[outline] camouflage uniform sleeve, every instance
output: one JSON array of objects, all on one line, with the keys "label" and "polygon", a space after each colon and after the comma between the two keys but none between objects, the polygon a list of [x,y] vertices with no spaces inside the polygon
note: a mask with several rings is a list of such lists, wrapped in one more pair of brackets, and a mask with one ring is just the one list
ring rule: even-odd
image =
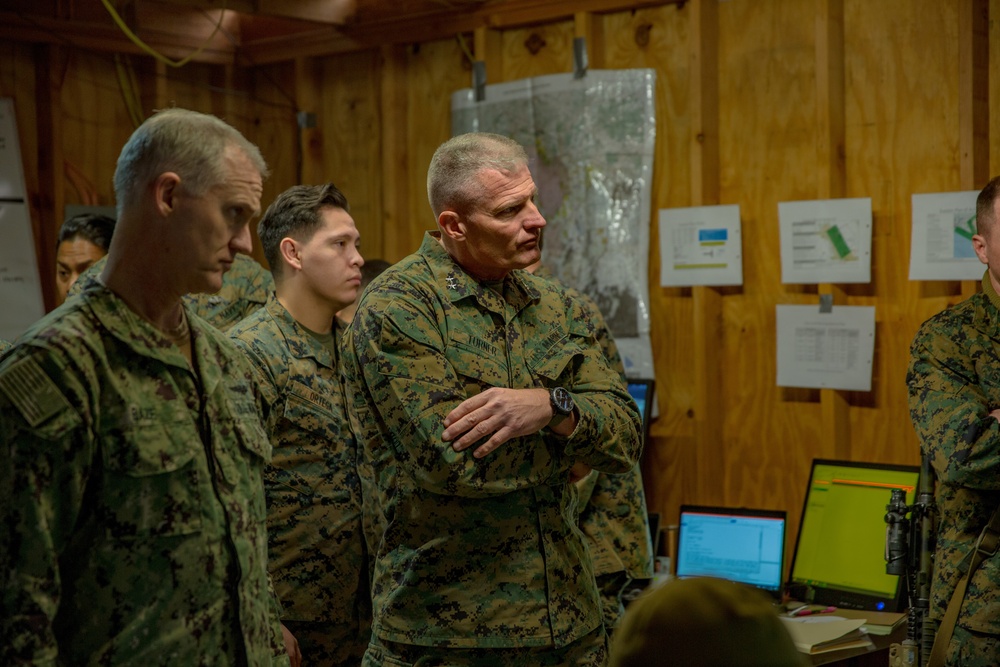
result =
[{"label": "camouflage uniform sleeve", "polygon": [[242,327],[238,327],[228,332],[231,339],[244,354],[253,379],[254,389],[262,423],[267,427],[267,432],[271,434],[270,423],[272,408],[280,397],[278,388],[270,364],[267,363],[266,354],[255,345],[251,335],[241,335]]},{"label": "camouflage uniform sleeve", "polygon": [[244,309],[242,313],[243,317],[249,316],[268,301],[269,295],[275,290],[272,274],[251,258],[252,265],[248,273],[244,296]]},{"label": "camouflage uniform sleeve", "polygon": [[[0,646],[7,655],[0,655],[0,663],[56,664],[59,659],[53,624],[60,602],[59,556],[67,544],[83,502],[95,453],[94,441],[83,408],[85,393],[72,374],[60,371],[66,364],[48,357],[29,346],[21,346],[0,365],[0,431],[5,439],[0,452],[0,572],[4,583],[0,591]],[[25,389],[29,382],[34,385],[30,394]]]},{"label": "camouflage uniform sleeve", "polygon": [[284,643],[284,635],[282,629],[281,619],[283,615],[283,609],[274,586],[270,571],[267,574],[267,582],[268,592],[270,596],[270,615],[273,620],[272,627],[276,630],[272,635],[271,639],[272,657],[271,663],[272,667],[290,667],[291,662]]},{"label": "camouflage uniform sleeve", "polygon": [[376,420],[384,424],[381,433],[390,435],[397,460],[407,461],[407,469],[418,485],[432,492],[448,495],[482,497],[505,494],[544,483],[558,471],[563,474],[572,462],[559,460],[540,434],[513,439],[483,459],[475,460],[470,449],[459,453],[441,439],[444,417],[467,397],[465,385],[445,353],[441,334],[433,318],[421,312],[412,304],[394,300],[383,308],[371,308],[357,317],[344,338],[343,370],[353,427],[363,431]]},{"label": "camouflage uniform sleeve", "polygon": [[487,386],[506,386],[509,380],[496,361],[470,350],[447,350],[438,323],[444,315],[425,311],[422,300],[393,299],[383,307],[370,308],[355,320],[347,336],[345,371],[356,414],[375,410],[373,417],[383,421],[400,460],[406,460],[419,485],[438,494],[484,496],[503,494],[560,479],[577,459],[614,471],[626,471],[637,461],[639,442],[635,427],[628,433],[619,432],[607,400],[627,411],[631,405],[635,423],[639,416],[623,385],[618,396],[606,399],[610,374],[599,350],[572,349],[540,370],[554,385],[561,380],[574,392],[581,414],[580,425],[568,439],[546,432],[512,439],[483,459],[474,459],[471,449],[459,453],[441,439],[444,417],[469,396]]},{"label": "camouflage uniform sleeve", "polygon": [[597,341],[597,332],[604,318],[596,318],[584,302],[567,293],[567,312],[563,315],[568,321],[570,334],[569,339],[559,344],[560,353],[570,357],[570,362],[560,369],[561,360],[557,356],[553,357],[554,366],[545,363],[537,371],[546,381],[546,386],[564,385],[572,392],[580,414],[580,419],[574,432],[565,439],[555,435],[551,436],[560,441],[564,455],[587,464],[595,470],[615,474],[627,472],[637,463],[641,454],[641,420],[636,403],[628,393],[623,374],[609,366],[610,361]]},{"label": "camouflage uniform sleeve", "polygon": [[996,455],[1000,444],[1000,422],[990,416],[990,411],[1000,406],[992,402],[983,387],[1000,388],[1000,367],[996,362],[996,351],[992,349],[975,351],[983,345],[969,339],[968,332],[949,325],[947,320],[930,320],[918,333],[911,346],[911,359],[907,375],[911,419],[921,443],[922,453],[931,455],[939,482],[984,490],[1000,490],[1000,458]]},{"label": "camouflage uniform sleeve", "polygon": [[594,319],[595,327],[595,337],[609,365],[625,380],[625,370],[623,361],[613,336],[599,308],[594,300],[583,292],[578,292],[583,304]]}]

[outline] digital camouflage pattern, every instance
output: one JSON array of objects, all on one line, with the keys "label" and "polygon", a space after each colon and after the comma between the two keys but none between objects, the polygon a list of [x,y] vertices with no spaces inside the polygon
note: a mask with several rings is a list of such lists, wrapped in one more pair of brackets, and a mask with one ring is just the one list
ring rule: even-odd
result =
[{"label": "digital camouflage pattern", "polygon": [[603,628],[599,626],[581,639],[557,650],[550,647],[501,648],[464,648],[419,646],[379,640],[378,636],[374,636],[362,667],[406,667],[416,665],[459,667],[598,667],[607,664],[609,651],[608,638]]},{"label": "digital camouflage pattern", "polygon": [[[615,475],[594,471],[576,483],[580,496],[578,513],[580,527],[587,538],[601,595],[605,626],[611,630],[619,624],[624,610],[621,594],[631,579],[648,579],[653,577],[653,551],[648,524],[648,514],[640,465],[637,463],[628,473]],[[596,337],[610,366],[625,379],[625,368],[613,336],[596,303],[588,295],[563,285],[568,293],[579,300],[595,324]],[[533,275],[558,281],[544,266],[540,266]]]},{"label": "digital camouflage pattern", "polygon": [[230,340],[189,312],[197,375],[179,349],[108,290],[97,283],[35,324],[0,364],[0,574],[4,583],[0,596],[0,664],[79,665],[171,665],[288,664],[281,642],[277,601],[269,587],[262,473],[271,449],[260,423],[250,367]]},{"label": "digital camouflage pattern", "polygon": [[346,416],[336,348],[343,326],[337,324],[327,346],[303,328],[273,295],[267,304],[228,332],[252,363],[263,400],[262,420],[273,447],[273,459],[263,475],[268,508],[269,570],[283,608],[283,621],[321,622],[328,632],[308,633],[322,639],[321,646],[306,645],[297,634],[307,665],[358,665],[369,641],[371,620],[367,554],[361,528],[361,491],[356,467],[357,447]]},{"label": "digital camouflage pattern", "polygon": [[[434,233],[428,233],[419,251],[388,269],[367,288],[344,342],[344,371],[350,419],[361,449],[359,471],[372,479],[363,502],[374,560],[374,632],[383,641],[457,648],[564,647],[601,627],[601,612],[591,561],[576,519],[576,490],[569,482],[569,469],[578,460],[604,472],[626,472],[635,465],[640,449],[640,416],[620,377],[609,368],[595,337],[595,326],[582,307],[556,284],[517,270],[500,282],[482,285],[463,271],[444,250]],[[483,459],[474,459],[471,448],[459,453],[441,439],[444,417],[465,399],[493,386],[516,388],[565,386],[572,392],[580,413],[577,428],[568,438],[547,431],[512,439]]]},{"label": "digital camouflage pattern", "polygon": [[955,667],[996,667],[1000,658],[1000,637],[995,634],[991,634],[972,632],[961,627],[956,627],[945,657],[946,664]]},{"label": "digital camouflage pattern", "polygon": [[[986,274],[982,282],[983,291],[935,315],[922,325],[911,344],[911,359],[907,375],[910,414],[924,455],[930,455],[937,480],[935,499],[940,514],[932,586],[931,618],[941,619],[960,576],[959,566],[969,553],[981,531],[1000,502],[1000,423],[989,414],[1000,406],[1000,300]],[[971,579],[957,624],[976,632],[1000,636],[1000,556],[985,559]],[[993,664],[1000,664],[1000,654],[995,654]]]},{"label": "digital camouflage pattern", "polygon": [[[187,294],[183,297],[189,311],[193,311],[221,331],[226,331],[232,326],[259,309],[267,302],[269,294],[274,290],[273,279],[269,271],[263,268],[256,260],[244,254],[236,254],[231,268],[223,274],[222,288],[216,293]],[[68,297],[79,293],[92,284],[96,283],[107,261],[106,255],[87,269],[69,289]]]}]

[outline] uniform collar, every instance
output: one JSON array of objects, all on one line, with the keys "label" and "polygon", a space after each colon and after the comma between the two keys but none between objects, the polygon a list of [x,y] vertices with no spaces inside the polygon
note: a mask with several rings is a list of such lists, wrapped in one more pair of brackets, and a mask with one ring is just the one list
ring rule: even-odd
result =
[{"label": "uniform collar", "polygon": [[983,294],[985,295],[996,310],[1000,312],[1000,298],[993,286],[988,269],[985,272],[981,282]]},{"label": "uniform collar", "polygon": [[[335,360],[332,352],[299,324],[278,300],[273,292],[264,307],[275,323],[285,339],[290,354],[297,359],[313,358],[317,364],[331,369],[335,368]],[[332,331],[335,346],[339,343],[340,327],[335,317]]]},{"label": "uniform collar", "polygon": [[418,254],[425,257],[436,283],[441,286],[448,295],[450,301],[454,303],[467,298],[473,298],[482,306],[495,312],[502,313],[506,311],[505,301],[517,312],[540,297],[539,292],[525,280],[525,272],[518,270],[511,271],[502,281],[502,296],[483,281],[478,280],[464,270],[448,253],[440,242],[440,232],[427,232]]},{"label": "uniform collar", "polygon": [[193,374],[205,395],[212,395],[229,370],[223,367],[224,354],[220,347],[220,341],[225,339],[224,335],[182,303],[192,335],[192,350],[194,369],[177,346],[158,329],[131,309],[123,299],[96,280],[79,297],[85,300],[94,316],[109,333],[143,357],[149,357]]},{"label": "uniform collar", "polygon": [[[130,308],[124,300],[97,280],[86,286],[83,294],[95,317],[110,334],[124,343],[141,355],[155,358],[165,363],[190,369],[187,360],[177,347],[161,331]],[[202,321],[192,316],[192,312],[182,303],[190,327],[196,339],[201,337],[200,327]]]}]

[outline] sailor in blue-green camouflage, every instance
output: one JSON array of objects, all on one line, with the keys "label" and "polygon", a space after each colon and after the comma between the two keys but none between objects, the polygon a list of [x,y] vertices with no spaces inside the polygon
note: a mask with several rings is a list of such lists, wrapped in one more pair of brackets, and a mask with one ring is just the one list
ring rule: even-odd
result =
[{"label": "sailor in blue-green camouflage", "polygon": [[[590,557],[576,517],[576,494],[568,473],[577,460],[604,472],[621,473],[633,469],[640,452],[640,416],[619,375],[609,367],[596,340],[596,325],[585,308],[555,283],[516,269],[497,282],[478,281],[465,271],[441,245],[439,232],[428,232],[419,251],[389,268],[366,289],[344,343],[344,370],[351,421],[361,448],[362,470],[371,470],[375,494],[364,499],[365,512],[372,515],[374,633],[379,642],[455,649],[564,648],[596,631],[603,643],[601,609]],[[575,429],[566,438],[547,429],[512,438],[481,459],[443,439],[445,417],[467,399],[495,387],[520,389],[567,387],[580,414]],[[593,658],[600,665],[607,658],[599,647]]]},{"label": "sailor in blue-green camouflage", "polygon": [[[274,458],[265,475],[268,516],[270,568],[274,585],[283,606],[283,621],[322,622],[329,631],[322,644],[330,654],[319,659],[303,652],[305,664],[358,665],[370,638],[371,615],[367,557],[361,526],[361,494],[356,466],[357,447],[344,410],[343,390],[340,384],[338,347],[343,327],[335,321],[333,332],[325,341],[303,328],[273,296],[264,307],[231,329],[229,334],[252,362],[263,399],[263,420],[274,447]],[[302,641],[298,628],[295,635]]]},{"label": "sailor in blue-green camouflage", "polygon": [[[930,617],[940,621],[963,573],[961,569],[981,531],[1000,502],[1000,421],[996,418],[1000,407],[1000,299],[987,271],[982,281],[982,291],[925,321],[912,342],[907,380],[911,418],[920,441],[922,455],[930,455],[937,480],[935,496],[939,517],[932,586]],[[1000,557],[987,557],[972,576],[948,652],[947,665],[1000,665]]]},{"label": "sailor in blue-green camouflage", "polygon": [[0,566],[4,582],[0,599],[1,664],[158,665],[288,664],[272,656],[282,649],[277,602],[269,588],[266,567],[265,505],[261,476],[271,450],[259,420],[251,369],[242,354],[220,333],[189,311],[197,373],[170,339],[131,310],[125,302],[98,283],[33,325],[0,365]]},{"label": "sailor in blue-green camouflage", "polygon": [[[601,598],[605,626],[609,632],[618,626],[624,612],[622,593],[632,579],[650,579],[653,575],[653,549],[648,524],[648,514],[640,465],[637,463],[630,472],[615,475],[593,471],[575,483],[580,495],[578,504],[579,524],[588,541]],[[596,326],[596,338],[610,366],[625,379],[624,365],[613,336],[598,306],[589,296],[575,289],[566,287],[570,295],[579,299]],[[543,264],[533,270],[533,275],[552,280],[557,280]]]},{"label": "sailor in blue-green camouflage", "polygon": [[[224,275],[221,289],[214,293],[197,293],[185,295],[184,300],[190,309],[221,331],[226,331],[235,324],[263,306],[274,288],[272,275],[250,256],[243,254],[237,254],[230,269]],[[69,295],[78,294],[88,285],[97,280],[107,261],[106,255],[87,269],[69,289]]]}]

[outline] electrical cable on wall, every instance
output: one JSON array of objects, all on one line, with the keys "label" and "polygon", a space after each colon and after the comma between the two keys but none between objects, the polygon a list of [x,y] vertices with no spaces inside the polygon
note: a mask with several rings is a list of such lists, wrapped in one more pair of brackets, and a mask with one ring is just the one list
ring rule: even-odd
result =
[{"label": "electrical cable on wall", "polygon": [[174,61],[161,54],[143,42],[127,25],[115,9],[109,0],[101,0],[103,4],[115,23],[126,36],[142,50],[159,61],[171,67],[179,68],[184,66],[203,51],[211,42],[219,31],[226,13],[225,3],[220,11],[219,18],[213,31],[202,45],[182,60]]},{"label": "electrical cable on wall", "polygon": [[114,60],[118,83],[125,107],[133,126],[137,128],[143,121],[142,106],[136,91],[138,87],[135,82],[134,71],[129,63],[124,62],[120,54],[115,54]]}]

